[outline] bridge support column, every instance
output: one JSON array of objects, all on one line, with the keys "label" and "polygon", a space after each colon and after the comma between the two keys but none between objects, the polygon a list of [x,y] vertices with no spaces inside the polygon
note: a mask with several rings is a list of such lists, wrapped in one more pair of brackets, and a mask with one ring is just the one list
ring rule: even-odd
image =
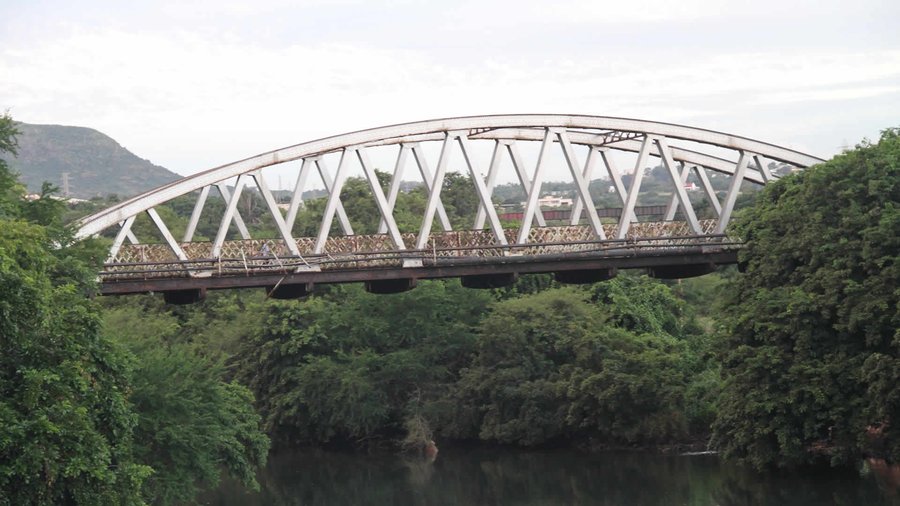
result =
[{"label": "bridge support column", "polygon": [[365,282],[365,290],[370,293],[377,294],[389,294],[405,292],[414,288],[417,286],[417,279],[413,278],[402,278],[398,279],[373,280]]},{"label": "bridge support column", "polygon": [[308,296],[312,291],[313,287],[313,283],[299,283],[295,284],[281,284],[274,286],[266,287],[267,296],[274,299],[287,300],[300,298]]},{"label": "bridge support column", "polygon": [[493,274],[461,276],[461,285],[467,288],[484,289],[498,288],[508,286],[514,283],[518,277],[518,273],[504,273],[500,274]]},{"label": "bridge support column", "polygon": [[647,270],[650,277],[661,279],[677,279],[701,276],[715,271],[716,267],[715,263],[702,263],[698,264],[673,265],[665,266],[649,267]]},{"label": "bridge support column", "polygon": [[573,270],[567,271],[558,271],[554,273],[555,280],[560,283],[567,284],[588,284],[610,280],[616,276],[619,271],[615,268],[609,268],[607,269]]},{"label": "bridge support column", "polygon": [[163,292],[163,297],[166,304],[181,305],[191,304],[205,300],[206,296],[206,289],[204,288],[195,289],[173,290]]}]

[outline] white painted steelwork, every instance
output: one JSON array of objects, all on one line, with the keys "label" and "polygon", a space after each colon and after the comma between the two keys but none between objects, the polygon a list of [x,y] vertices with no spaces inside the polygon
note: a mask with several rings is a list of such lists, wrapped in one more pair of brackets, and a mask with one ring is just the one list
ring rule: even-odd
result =
[{"label": "white painted steelwork", "polygon": [[[346,236],[354,233],[339,196],[351,164],[361,167],[380,215],[379,234],[386,234],[395,251],[420,250],[428,243],[435,214],[444,232],[452,228],[440,196],[451,152],[460,153],[480,206],[471,228],[481,230],[486,223],[497,245],[507,245],[507,237],[491,199],[501,162],[510,162],[526,196],[524,216],[514,244],[526,244],[533,224],[547,226],[538,203],[551,154],[562,155],[565,169],[575,183],[576,190],[571,225],[577,224],[583,213],[597,241],[607,239],[588,189],[595,165],[602,162],[623,207],[614,237],[624,239],[633,223],[644,172],[650,157],[656,157],[671,177],[673,193],[664,218],[671,221],[680,208],[692,234],[704,234],[683,185],[692,171],[697,175],[711,208],[719,218],[716,232],[724,233],[742,182],[764,184],[775,179],[765,162],[771,160],[802,168],[824,161],[804,153],[752,139],[714,131],[666,123],[614,117],[574,115],[499,115],[439,119],[364,130],[290,146],[202,172],[141,194],[81,220],[75,237],[81,238],[95,235],[110,227],[121,226],[111,249],[111,260],[126,239],[137,242],[131,229],[135,216],[146,211],[177,259],[185,257],[184,247],[191,242],[210,189],[215,186],[227,203],[211,248],[212,258],[219,258],[230,226],[236,225],[243,240],[251,237],[236,205],[245,186],[253,184],[262,197],[290,256],[303,257],[291,232],[302,202],[303,190],[311,170],[317,169],[327,192],[325,211],[312,252],[324,254],[335,216]],[[414,241],[405,242],[393,216],[403,170],[411,153],[429,194],[420,229]],[[278,208],[262,175],[265,169],[295,160],[302,160],[286,215]],[[176,241],[154,208],[175,198],[199,190],[199,195],[181,244]],[[385,145],[399,146],[388,195],[384,195],[366,150]],[[628,190],[609,153],[638,153]],[[732,181],[722,203],[709,182],[707,170],[729,175]],[[493,150],[489,167],[478,167],[472,157],[475,142],[490,144]],[[540,143],[540,152],[534,165],[527,165],[518,148],[519,143]],[[432,173],[421,145],[425,143],[440,143],[441,149]],[[322,157],[330,153],[340,153],[340,163],[332,179]],[[575,152],[574,145],[589,147],[583,165]],[[225,183],[236,178],[231,194]],[[686,141],[686,147],[671,144]]]}]

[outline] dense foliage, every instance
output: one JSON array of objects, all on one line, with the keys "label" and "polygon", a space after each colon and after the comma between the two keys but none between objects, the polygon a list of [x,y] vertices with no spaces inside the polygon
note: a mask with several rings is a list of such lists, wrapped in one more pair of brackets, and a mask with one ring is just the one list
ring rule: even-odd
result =
[{"label": "dense foliage", "polygon": [[[445,410],[435,420],[447,420],[445,431],[451,436],[530,445],[562,439],[601,444],[659,443],[687,439],[693,421],[688,414],[702,413],[706,409],[689,405],[703,400],[689,396],[692,368],[699,360],[688,343],[695,338],[680,330],[680,306],[665,286],[645,279],[627,277],[598,285],[591,290],[558,288],[496,304],[480,326],[473,363],[463,371],[449,398],[436,403]],[[657,296],[677,312],[645,312],[642,308]],[[608,297],[617,292],[620,297],[612,303]],[[673,323],[666,331],[666,319]]]},{"label": "dense foliage", "polygon": [[[62,236],[46,209],[55,207],[51,200],[31,204],[21,199],[23,189],[4,161],[0,160],[0,348],[0,457],[0,504],[132,504],[140,502],[140,485],[151,469],[135,462],[132,456],[132,433],[137,420],[128,402],[128,373],[121,351],[100,335],[100,319],[93,304],[82,295],[84,276],[56,276],[61,271],[89,270],[69,250],[52,248],[53,238]],[[0,148],[9,154],[15,149],[15,129],[9,116],[0,117]]]},{"label": "dense foliage", "polygon": [[135,458],[155,470],[143,485],[143,495],[152,504],[179,504],[190,501],[203,489],[217,484],[223,470],[248,486],[256,487],[255,471],[265,463],[269,445],[268,438],[259,430],[260,418],[253,407],[253,398],[248,389],[236,383],[223,381],[225,372],[222,355],[180,338],[182,326],[177,317],[162,311],[151,314],[128,310],[120,306],[105,311],[106,331],[132,353],[130,362],[132,394],[129,398],[138,416],[134,432]]},{"label": "dense foliage", "polygon": [[421,283],[415,291],[391,296],[376,296],[366,293],[358,286],[330,287],[326,293],[302,302],[272,302],[267,307],[265,324],[256,335],[245,343],[238,358],[239,377],[249,385],[257,396],[268,428],[280,440],[298,443],[321,443],[333,440],[357,441],[401,432],[406,419],[421,411],[422,404],[455,380],[455,376],[468,360],[474,338],[473,327],[487,308],[489,294],[462,288],[458,282]]},{"label": "dense foliage", "polygon": [[726,302],[722,346],[725,386],[715,426],[717,443],[729,457],[743,458],[758,466],[791,466],[806,462],[818,454],[827,454],[835,464],[866,453],[883,453],[895,460],[900,459],[900,256],[900,131],[888,130],[877,144],[864,144],[829,161],[767,187],[754,205],[741,215],[734,227],[748,245],[741,256],[744,273],[735,279]]},{"label": "dense foliage", "polygon": [[[331,444],[417,447],[434,438],[526,445],[634,446],[705,440],[712,425],[715,444],[729,456],[761,466],[794,466],[824,455],[837,464],[871,453],[900,459],[900,282],[900,133],[894,130],[823,165],[784,179],[750,198],[734,229],[747,242],[739,274],[732,269],[685,282],[661,282],[627,272],[611,281],[580,287],[562,287],[549,275],[524,276],[512,287],[489,291],[465,290],[458,281],[421,282],[412,293],[372,296],[356,285],[318,287],[312,297],[298,301],[268,301],[262,292],[219,292],[196,306],[172,307],[152,295],[92,301],[96,262],[103,258],[103,245],[93,241],[73,244],[63,219],[67,210],[46,185],[39,200],[23,200],[24,188],[0,159],[0,422],[0,504],[171,504],[187,502],[227,474],[252,487],[270,446],[260,426],[280,445]],[[379,220],[367,181],[350,177],[341,196],[356,233],[375,233]],[[478,206],[468,177],[451,172],[444,182],[442,199],[455,230],[471,222]],[[417,231],[427,196],[421,185],[400,193],[394,213],[401,231]],[[254,236],[276,236],[258,195],[246,191],[239,205]],[[194,201],[187,195],[157,208],[177,236],[184,229]],[[294,227],[296,235],[315,235],[325,200],[307,201]],[[196,237],[213,237],[221,199],[210,200]],[[15,151],[15,127],[8,115],[0,118],[0,154]],[[159,234],[144,217],[133,228],[146,241]],[[651,168],[648,185],[668,176]],[[667,201],[661,190],[645,204]]]},{"label": "dense foliage", "polygon": [[[458,282],[424,282],[413,292],[388,296],[371,295],[354,286],[336,287],[302,302],[268,304],[264,327],[242,347],[236,358],[238,377],[254,390],[269,429],[281,442],[295,444],[382,442],[399,436],[412,427],[427,436],[432,428],[436,437],[532,445],[561,440],[581,443],[632,444],[679,440],[706,431],[713,389],[703,372],[711,367],[699,329],[667,286],[644,278],[626,277],[591,288],[545,288],[532,294],[506,290],[493,293],[463,289]],[[519,287],[530,292],[534,281],[526,279]]]},{"label": "dense foliage", "polygon": [[[62,225],[63,204],[52,197],[53,188],[47,185],[38,200],[24,200],[24,188],[0,158],[0,348],[0,505],[55,504],[170,504],[192,500],[199,487],[214,485],[223,471],[252,486],[256,468],[264,463],[269,441],[259,430],[259,417],[252,408],[253,397],[245,387],[224,381],[223,360],[199,348],[163,340],[162,326],[147,325],[158,318],[137,322],[114,321],[104,329],[100,305],[86,296],[94,294],[97,262],[104,257],[104,245],[94,241],[72,242],[70,231]],[[0,154],[14,152],[16,128],[8,115],[0,116]]]}]

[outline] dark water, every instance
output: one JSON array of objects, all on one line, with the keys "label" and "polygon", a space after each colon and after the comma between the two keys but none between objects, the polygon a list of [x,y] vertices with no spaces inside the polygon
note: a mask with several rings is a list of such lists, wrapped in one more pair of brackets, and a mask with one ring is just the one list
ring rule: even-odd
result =
[{"label": "dark water", "polygon": [[571,451],[522,451],[507,449],[443,449],[435,462],[384,455],[364,455],[326,452],[313,450],[272,456],[266,470],[260,477],[261,492],[251,494],[235,483],[225,483],[217,490],[206,495],[201,502],[211,505],[577,505],[630,506],[668,505],[679,506],[743,506],[900,505],[897,483],[890,475],[864,465],[860,471],[824,471],[795,474],[780,473],[763,475],[736,466],[723,464],[716,456],[665,456],[649,453],[623,452],[588,454]]}]

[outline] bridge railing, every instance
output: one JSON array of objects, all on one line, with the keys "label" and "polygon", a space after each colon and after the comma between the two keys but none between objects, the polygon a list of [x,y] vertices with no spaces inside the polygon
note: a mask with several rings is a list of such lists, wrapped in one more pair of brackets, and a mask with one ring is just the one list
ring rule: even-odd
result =
[{"label": "bridge railing", "polygon": [[[498,244],[490,231],[457,231],[433,234],[425,248],[397,250],[386,235],[357,235],[329,238],[324,253],[313,254],[314,238],[297,238],[297,245],[302,255],[291,255],[282,241],[273,239],[254,239],[225,241],[220,258],[213,258],[211,242],[195,242],[181,244],[188,259],[178,260],[166,244],[145,244],[123,245],[114,259],[105,265],[100,277],[105,282],[132,279],[249,275],[260,273],[289,272],[306,269],[336,270],[385,268],[408,265],[437,266],[450,263],[500,261],[504,257],[541,257],[553,255],[624,255],[661,253],[670,250],[691,247],[735,248],[740,244],[723,234],[714,234],[717,220],[701,220],[704,235],[693,234],[689,225],[681,221],[634,223],[625,239],[597,240],[590,226],[584,225],[532,228],[527,244]],[[415,244],[415,234],[403,234],[404,244]],[[616,225],[604,225],[608,237],[615,237]],[[516,228],[504,231],[510,239],[517,235]]]}]

